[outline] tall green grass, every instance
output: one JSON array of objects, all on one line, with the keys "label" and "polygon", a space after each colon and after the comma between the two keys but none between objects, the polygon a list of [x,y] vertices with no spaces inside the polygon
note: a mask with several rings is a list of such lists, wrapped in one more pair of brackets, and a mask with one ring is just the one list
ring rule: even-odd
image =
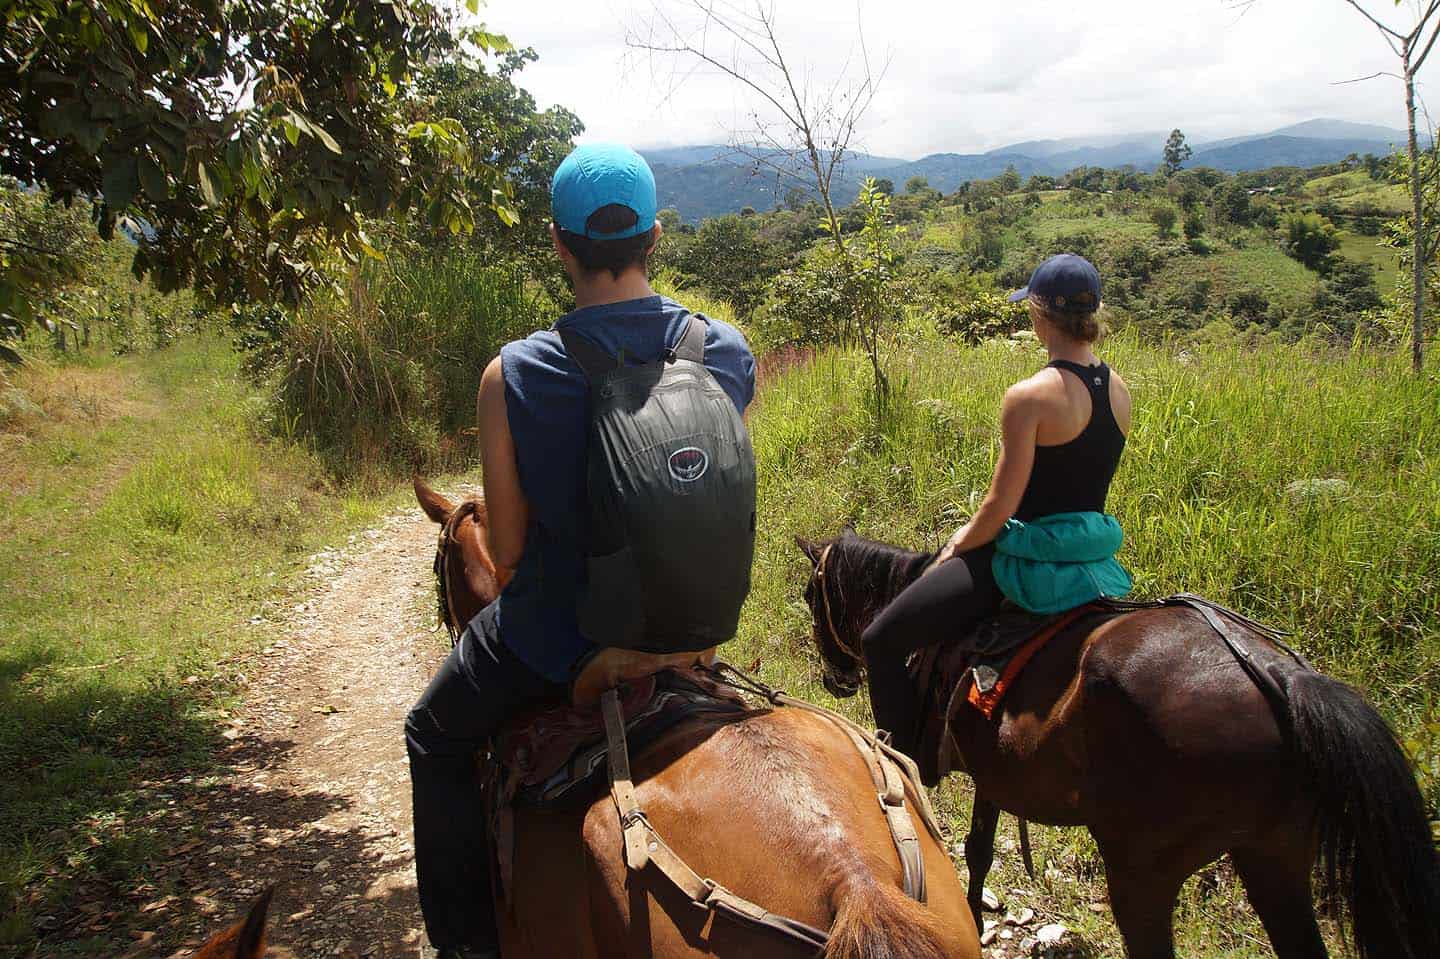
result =
[{"label": "tall green grass", "polygon": [[[1409,374],[1402,357],[1312,352],[1301,346],[1217,347],[1183,353],[1120,336],[1099,351],[1127,379],[1137,403],[1133,431],[1109,503],[1128,533],[1121,557],[1134,574],[1139,596],[1193,590],[1295,632],[1294,641],[1324,671],[1359,685],[1409,742],[1433,813],[1440,802],[1440,391],[1434,369],[1423,379]],[[1032,344],[994,340],[973,349],[935,338],[891,354],[889,371],[897,392],[890,422],[874,422],[866,361],[859,355],[829,351],[772,379],[749,418],[760,474],[760,529],[752,595],[728,659],[758,668],[775,684],[870,722],[865,696],[835,704],[820,686],[809,611],[800,597],[811,567],[794,546],[793,536],[829,537],[851,521],[863,535],[919,549],[935,549],[974,508],[988,484],[998,450],[998,406],[1005,387],[1043,365],[1045,355]],[[1121,955],[1122,945],[1107,909],[1099,855],[1084,830],[1034,829],[1041,875],[1032,880],[1021,871],[1007,819],[991,886],[1002,893],[1023,888],[1018,902],[1081,933],[1095,955]],[[1189,883],[1176,911],[1179,952],[1195,957],[1264,957],[1273,955],[1232,871],[1218,865]],[[936,791],[936,805],[952,838],[963,836],[970,803],[969,781],[956,774]]]},{"label": "tall green grass", "polygon": [[[1326,671],[1362,686],[1404,733],[1413,733],[1440,708],[1440,396],[1434,376],[1416,378],[1397,357],[1312,353],[1301,347],[1218,347],[1178,355],[1122,335],[1104,345],[1102,353],[1124,376],[1135,394],[1136,422],[1109,502],[1128,534],[1121,558],[1135,575],[1138,595],[1196,591],[1294,632],[1297,645]],[[750,657],[783,659],[788,681],[815,692],[808,614],[799,598],[807,567],[793,545],[792,535],[829,536],[851,521],[863,534],[915,548],[934,549],[979,504],[998,452],[997,411],[1005,387],[1044,364],[1044,354],[1032,344],[994,341],[972,349],[939,339],[892,356],[889,373],[898,391],[892,420],[878,429],[866,397],[868,375],[858,355],[830,352],[773,380],[751,418],[759,468],[762,527],[755,581],[742,641]],[[1431,800],[1440,799],[1440,782],[1429,784]]]},{"label": "tall green grass", "polygon": [[337,471],[350,475],[383,474],[405,467],[436,471],[474,458],[473,431],[475,398],[482,370],[503,343],[550,323],[552,312],[526,284],[520,270],[508,264],[492,265],[473,252],[457,251],[372,264],[352,277],[345,296],[328,295],[315,300],[297,316],[284,335],[276,397],[283,431],[308,438]]}]

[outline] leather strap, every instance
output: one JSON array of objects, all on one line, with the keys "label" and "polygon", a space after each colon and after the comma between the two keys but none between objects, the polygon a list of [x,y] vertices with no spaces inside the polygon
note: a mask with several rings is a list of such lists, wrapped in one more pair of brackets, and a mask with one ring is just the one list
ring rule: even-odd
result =
[{"label": "leather strap", "polygon": [[1272,672],[1257,661],[1244,637],[1230,626],[1234,622],[1259,635],[1282,651],[1304,670],[1313,672],[1314,668],[1303,655],[1284,642],[1285,631],[1262,623],[1198,595],[1182,593],[1155,600],[1135,602],[1109,599],[1098,601],[1102,606],[1121,612],[1183,606],[1198,612],[1227,647],[1242,668],[1283,717],[1288,708],[1288,696],[1280,682]]},{"label": "leather strap", "polygon": [[649,860],[648,824],[636,797],[631,776],[624,718],[618,689],[610,689],[603,694],[601,700],[603,719],[606,731],[611,791],[621,822],[626,864],[632,870],[642,870]]},{"label": "leather strap", "polygon": [[623,715],[617,690],[611,689],[602,694],[601,705],[606,729],[612,794],[621,821],[627,867],[634,872],[652,864],[678,889],[698,907],[774,931],[820,952],[829,941],[828,933],[793,919],[771,913],[762,907],[733,893],[715,881],[700,876],[662,839],[649,822],[637,800],[631,778]]},{"label": "leather strap", "polygon": [[718,663],[710,671],[718,680],[736,688],[762,696],[773,704],[800,709],[822,716],[845,732],[869,767],[901,863],[905,894],[921,902],[925,902],[926,890],[923,856],[905,799],[904,784],[908,779],[916,798],[916,805],[929,833],[943,847],[944,841],[914,761],[877,736],[837,712],[789,696],[745,674],[729,664]]}]

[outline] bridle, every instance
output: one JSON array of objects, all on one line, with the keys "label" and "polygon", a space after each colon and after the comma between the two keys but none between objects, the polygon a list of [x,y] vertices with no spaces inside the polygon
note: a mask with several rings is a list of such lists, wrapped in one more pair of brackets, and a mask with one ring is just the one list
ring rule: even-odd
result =
[{"label": "bridle", "polygon": [[814,576],[820,594],[824,625],[831,639],[838,648],[855,659],[863,661],[863,657],[842,640],[835,625],[829,593],[826,587],[826,565],[836,544],[832,542],[824,547],[816,564]]},{"label": "bridle", "polygon": [[456,625],[457,619],[451,606],[447,573],[448,551],[455,538],[455,532],[466,517],[475,515],[481,505],[476,500],[467,499],[456,507],[440,528],[433,567],[436,579],[437,606],[439,619],[445,627],[453,647],[458,640],[459,630]]}]

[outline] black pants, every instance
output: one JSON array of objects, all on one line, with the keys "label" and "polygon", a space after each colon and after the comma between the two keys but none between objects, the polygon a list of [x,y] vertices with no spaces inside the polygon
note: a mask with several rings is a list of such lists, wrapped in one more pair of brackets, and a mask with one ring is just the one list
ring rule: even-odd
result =
[{"label": "black pants", "polygon": [[995,549],[988,544],[939,565],[911,584],[879,613],[862,635],[862,643],[869,679],[872,706],[877,726],[890,732],[895,747],[913,756],[918,732],[920,697],[912,687],[905,665],[909,655],[921,648],[959,636],[999,606],[1003,597],[995,583],[990,564]]},{"label": "black pants", "polygon": [[564,699],[565,686],[548,681],[525,665],[499,640],[492,605],[475,617],[406,719],[405,727],[412,782],[415,856],[420,904],[430,942],[438,949],[466,946],[493,950],[498,944],[485,832],[486,826],[478,785],[477,762],[504,721],[518,709],[541,701]]}]

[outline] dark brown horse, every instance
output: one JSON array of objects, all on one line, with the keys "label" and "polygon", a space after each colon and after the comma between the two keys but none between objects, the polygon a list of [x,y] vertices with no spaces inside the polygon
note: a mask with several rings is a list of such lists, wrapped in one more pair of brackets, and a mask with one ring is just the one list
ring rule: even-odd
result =
[{"label": "dark brown horse", "polygon": [[[827,721],[797,708],[759,709],[737,718],[688,720],[631,758],[639,799],[655,828],[694,870],[770,911],[831,932],[824,955],[833,959],[979,959],[979,942],[962,887],[942,846],[920,829],[928,892],[926,906],[903,895],[900,863],[864,760],[842,733]],[[618,812],[608,795],[573,810],[518,808],[510,901],[497,904],[504,956],[647,957],[796,957],[808,954],[794,942],[694,907],[654,871],[626,872]],[[416,479],[416,494],[424,510],[445,530],[437,563],[443,613],[454,630],[495,597],[501,576],[487,553],[483,503],[452,504]]]},{"label": "dark brown horse", "polygon": [[[1361,959],[1423,959],[1440,956],[1440,869],[1416,781],[1389,727],[1353,688],[1302,667],[1266,638],[1246,629],[1241,637],[1284,698],[1274,707],[1200,613],[1187,608],[1162,608],[1074,624],[1043,647],[1019,677],[992,721],[966,705],[951,719],[952,752],[975,783],[974,819],[966,845],[972,907],[977,911],[1000,809],[1042,824],[1089,827],[1104,861],[1112,908],[1131,959],[1173,958],[1172,915],[1178,892],[1189,875],[1228,852],[1280,959],[1321,959],[1327,955],[1312,904],[1311,873],[1318,860],[1327,900],[1345,904]],[[862,539],[848,529],[834,541],[796,541],[815,567],[806,590],[827,686],[836,695],[854,694],[863,680],[860,635],[876,613],[925,570],[933,557]]]}]

